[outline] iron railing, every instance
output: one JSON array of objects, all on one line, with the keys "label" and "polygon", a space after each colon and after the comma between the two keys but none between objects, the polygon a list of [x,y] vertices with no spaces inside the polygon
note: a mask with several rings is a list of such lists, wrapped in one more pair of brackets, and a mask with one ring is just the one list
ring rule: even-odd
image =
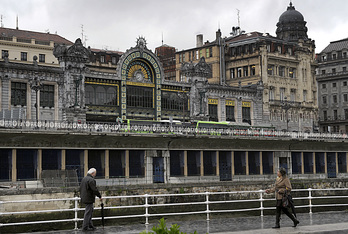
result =
[{"label": "iron railing", "polygon": [[[206,215],[206,221],[210,221],[210,214],[224,213],[247,212],[253,211],[260,212],[260,216],[263,216],[265,210],[271,210],[275,208],[273,202],[264,203],[275,200],[273,195],[265,195],[265,190],[259,190],[255,191],[210,192],[198,193],[160,194],[131,195],[129,196],[107,196],[103,197],[105,205],[104,210],[126,209],[128,210],[133,209],[137,209],[137,214],[128,215],[110,216],[104,217],[105,220],[117,219],[140,218],[144,218],[146,229],[148,228],[150,217],[178,216],[187,215]],[[74,222],[76,230],[79,222],[83,221],[83,217],[79,217],[78,212],[85,210],[79,206],[80,197],[75,197],[71,198],[52,199],[32,200],[21,200],[17,201],[13,200],[4,201],[0,201],[0,217],[33,214],[49,214],[55,212],[73,212],[74,218],[67,219],[31,221],[0,223],[0,227],[23,225],[70,222]],[[343,207],[348,205],[343,199],[347,199],[348,195],[338,195],[345,194],[348,188],[309,189],[295,189],[291,191],[300,195],[293,198],[296,206],[297,201],[303,200],[302,205],[297,205],[296,208],[307,208],[311,214],[314,207]],[[24,206],[18,204],[33,203],[41,203],[47,204],[52,202],[56,204],[56,209],[26,210],[17,210]],[[179,212],[160,212],[156,213],[154,208],[165,208],[158,211],[170,211],[170,208],[180,207],[190,207],[190,210],[183,210]],[[319,200],[324,201],[330,200],[334,203],[321,202],[317,204],[313,204],[313,200]],[[60,202],[70,202],[69,208],[57,204]],[[16,211],[5,211],[10,209],[11,203]],[[121,205],[115,205],[116,201],[123,201]],[[92,220],[101,220],[103,217],[96,217]],[[236,197],[243,198],[249,199],[236,199]],[[94,209],[101,210],[100,206]],[[185,200],[184,197],[192,197]],[[133,203],[128,201],[133,199]],[[304,192],[308,195],[303,196]],[[254,203],[253,207],[249,204]],[[47,207],[47,205],[43,206],[40,207]]]},{"label": "iron railing", "polygon": [[251,126],[248,128],[240,128],[231,126],[231,128],[198,128],[194,126],[190,127],[182,126],[163,126],[159,124],[149,125],[140,125],[140,124],[128,126],[127,124],[107,123],[87,123],[77,122],[55,121],[42,121],[20,120],[10,120],[0,119],[0,129],[6,129],[19,130],[20,132],[45,131],[70,132],[72,131],[78,133],[88,133],[117,134],[117,133],[133,135],[146,134],[156,134],[185,135],[194,136],[198,135],[217,136],[236,137],[240,138],[245,137],[270,138],[291,138],[313,140],[348,140],[348,134],[330,133],[315,133],[280,131],[267,127],[255,127]]}]

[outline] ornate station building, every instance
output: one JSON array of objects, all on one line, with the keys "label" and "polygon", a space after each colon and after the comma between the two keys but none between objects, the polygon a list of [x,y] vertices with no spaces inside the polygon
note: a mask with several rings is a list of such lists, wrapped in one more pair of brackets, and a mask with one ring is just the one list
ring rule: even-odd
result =
[{"label": "ornate station building", "polygon": [[[15,181],[21,180],[42,179],[47,171],[76,171],[78,177],[82,177],[92,165],[98,169],[100,178],[121,177],[134,177],[152,176],[151,168],[159,168],[164,174],[164,168],[170,168],[169,157],[172,158],[172,172],[182,174],[183,151],[173,151],[171,156],[168,150],[143,149],[155,143],[151,142],[145,146],[140,142],[117,149],[117,145],[128,139],[121,137],[118,144],[102,142],[91,136],[83,140],[74,137],[69,140],[66,136],[60,139],[55,133],[59,131],[84,135],[90,131],[89,124],[115,124],[132,120],[184,122],[189,126],[193,120],[207,120],[214,117],[208,115],[208,111],[221,94],[231,98],[228,105],[233,109],[235,105],[241,107],[242,103],[238,101],[234,104],[233,96],[243,97],[256,103],[252,106],[261,106],[262,85],[250,87],[224,87],[206,82],[211,70],[203,57],[195,64],[187,64],[180,69],[189,78],[187,82],[165,81],[163,67],[157,56],[147,48],[145,39],[140,37],[135,46],[124,53],[97,50],[84,47],[79,38],[73,43],[58,44],[46,49],[54,54],[58,62],[50,64],[40,61],[35,54],[31,61],[17,61],[10,56],[14,52],[10,50],[3,53],[3,58],[0,62],[1,92],[1,101],[0,124],[2,128],[14,130],[14,134],[26,138],[31,142],[18,140],[14,137],[2,136],[0,141],[1,179]],[[252,111],[248,105],[247,109],[232,118],[249,120],[251,112],[261,120],[261,112]],[[196,170],[197,156],[200,160],[201,151],[193,151],[187,164],[192,164],[196,171],[185,174],[197,175],[202,169]],[[209,168],[216,163],[215,157],[209,153]],[[25,131],[25,133],[15,132],[17,128]],[[13,146],[14,141],[19,143],[19,148]],[[42,136],[42,129],[49,131]],[[54,139],[54,143],[48,143],[50,138]],[[21,47],[21,43],[17,41],[16,46]]]},{"label": "ornate station building", "polygon": [[[52,177],[44,172],[54,171],[59,174],[71,170],[81,179],[91,166],[98,170],[98,178],[106,183],[113,178],[113,183],[172,183],[205,181],[214,182],[236,178],[248,181],[250,175],[257,179],[264,180],[271,177],[279,166],[285,167],[299,178],[314,174],[336,176],[344,176],[347,172],[347,157],[345,145],[334,147],[321,143],[301,144],[292,149],[292,140],[268,140],[268,136],[261,136],[259,132],[253,140],[248,138],[238,139],[242,134],[224,138],[214,132],[213,136],[203,133],[197,137],[191,127],[197,122],[218,122],[250,130],[260,127],[282,130],[312,132],[315,126],[317,111],[314,54],[314,42],[308,38],[304,18],[291,4],[278,20],[277,37],[255,32],[245,33],[234,27],[231,37],[223,38],[219,29],[215,41],[204,43],[200,35],[196,48],[176,53],[176,79],[173,79],[173,60],[158,49],[156,54],[147,48],[145,37],[139,37],[135,46],[124,52],[100,50],[86,47],[79,38],[73,43],[57,35],[0,28],[0,43],[2,54],[0,61],[0,181],[13,181],[41,180]],[[131,136],[126,131],[120,132],[120,125],[126,125],[131,121],[183,124],[190,133],[180,131],[173,135],[159,133]]]},{"label": "ornate station building", "polygon": [[[9,117],[17,119],[93,122],[116,122],[116,120],[140,119],[145,120],[174,120],[185,122],[200,120],[227,121],[234,125],[261,126],[268,126],[291,131],[313,131],[317,118],[316,85],[314,77],[314,41],[307,38],[307,29],[302,15],[291,4],[281,16],[277,25],[277,37],[255,32],[245,33],[235,27],[231,36],[223,39],[218,29],[215,41],[203,43],[202,35],[198,36],[197,47],[176,53],[176,82],[167,78],[164,71],[173,63],[162,62],[147,46],[144,38],[138,38],[136,45],[125,52],[103,51],[84,47],[80,39],[73,43],[56,35],[47,35],[19,30],[6,30],[3,44],[10,48],[2,49],[1,106],[0,115],[5,119]],[[38,54],[33,53],[36,49]]]}]

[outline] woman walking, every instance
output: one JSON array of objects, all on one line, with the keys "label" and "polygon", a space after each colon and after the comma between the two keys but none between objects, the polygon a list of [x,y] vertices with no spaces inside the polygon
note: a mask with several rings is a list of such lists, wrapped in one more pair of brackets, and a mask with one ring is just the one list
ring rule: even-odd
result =
[{"label": "woman walking", "polygon": [[291,189],[292,189],[291,184],[289,178],[288,179],[286,175],[286,171],[284,168],[280,168],[277,173],[277,178],[274,187],[270,189],[267,189],[266,192],[268,194],[274,192],[275,192],[276,202],[276,222],[274,227],[271,228],[280,228],[280,223],[281,211],[282,211],[294,222],[293,227],[296,227],[299,223],[299,222],[289,211],[287,207],[283,207],[282,203],[282,199],[285,192],[290,193]]}]

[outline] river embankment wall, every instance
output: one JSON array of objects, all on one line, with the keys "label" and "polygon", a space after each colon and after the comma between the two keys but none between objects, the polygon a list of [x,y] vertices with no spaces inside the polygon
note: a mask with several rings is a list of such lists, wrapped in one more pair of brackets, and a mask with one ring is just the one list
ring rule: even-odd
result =
[{"label": "river embankment wall", "polygon": [[[123,196],[149,194],[169,194],[192,193],[217,192],[246,191],[253,191],[264,190],[272,186],[275,180],[270,180],[268,181],[250,181],[206,183],[178,184],[160,184],[138,185],[116,186],[98,186],[103,196]],[[59,200],[52,202],[8,203],[1,203],[7,201],[39,200],[50,199],[61,199],[79,197],[79,187],[70,187],[68,188],[49,188],[21,189],[0,189],[0,208],[0,212],[7,212],[56,209],[66,209],[74,207],[74,201]],[[309,188],[316,189],[341,188],[348,188],[348,178],[324,179],[300,180],[291,180],[293,189],[305,189]],[[320,195],[325,195],[326,191],[322,191],[317,194]],[[124,199],[124,202],[129,205],[129,200]],[[236,195],[236,199],[240,198],[240,195]],[[120,205],[122,205],[122,199],[120,199]],[[268,196],[272,197],[272,194],[264,196]]]}]

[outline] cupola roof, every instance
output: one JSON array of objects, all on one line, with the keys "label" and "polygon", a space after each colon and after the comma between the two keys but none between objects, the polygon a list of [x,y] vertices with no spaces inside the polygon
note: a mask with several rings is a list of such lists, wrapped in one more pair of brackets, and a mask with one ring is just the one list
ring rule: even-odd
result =
[{"label": "cupola roof", "polygon": [[279,18],[279,22],[293,22],[304,21],[304,18],[302,14],[298,11],[295,8],[292,4],[292,2],[289,3],[291,4],[287,7],[287,11],[284,12]]},{"label": "cupola roof", "polygon": [[308,40],[306,22],[302,14],[296,10],[291,1],[289,6],[288,6],[286,11],[279,17],[279,21],[277,24],[277,28],[276,33],[278,38],[285,40],[294,42],[300,40],[298,39]]}]

